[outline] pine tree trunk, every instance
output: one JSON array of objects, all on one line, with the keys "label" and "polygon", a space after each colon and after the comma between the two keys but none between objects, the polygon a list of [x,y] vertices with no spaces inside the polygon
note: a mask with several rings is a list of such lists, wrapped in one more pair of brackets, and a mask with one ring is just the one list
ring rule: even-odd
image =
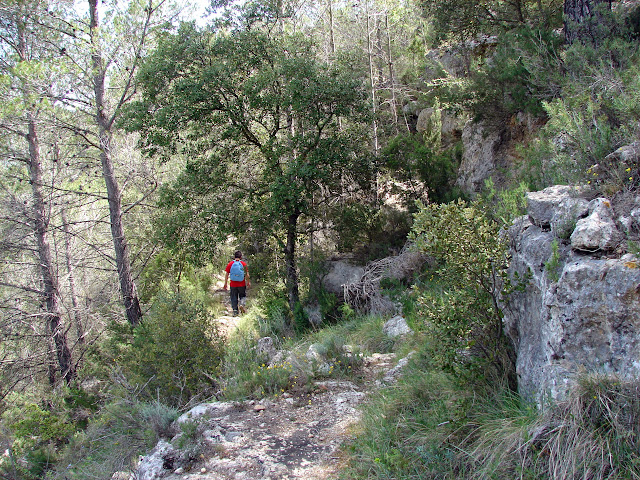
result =
[{"label": "pine tree trunk", "polygon": [[97,37],[98,21],[97,0],[89,0],[90,12],[90,24],[92,47],[93,80],[98,131],[100,146],[100,156],[107,193],[110,215],[110,221],[120,285],[121,294],[129,323],[134,326],[138,325],[142,318],[142,314],[135,284],[132,275],[128,248],[122,218],[121,194],[115,173],[111,156],[112,120],[106,116],[105,93],[106,72]]},{"label": "pine tree trunk", "polygon": [[[49,353],[55,352],[58,370],[63,380],[68,384],[75,378],[75,370],[73,365],[71,352],[68,346],[66,335],[60,312],[60,301],[57,276],[53,261],[49,239],[49,227],[44,196],[42,191],[43,179],[38,132],[36,119],[32,110],[28,108],[26,112],[28,131],[25,136],[28,145],[29,155],[27,163],[32,191],[33,203],[33,228],[36,241],[40,275],[42,283],[42,293],[45,309],[44,317],[48,334],[47,342]],[[17,29],[17,51],[20,62],[26,62],[28,57],[27,52],[27,35],[24,22],[18,22]],[[56,380],[55,369],[49,359],[54,355],[47,355],[47,364],[49,381],[53,385]],[[24,96],[28,99],[31,88],[25,85]]]},{"label": "pine tree trunk", "polygon": [[600,31],[602,26],[601,21],[601,15],[602,9],[606,9],[611,10],[612,0],[565,0],[564,5],[564,27],[565,39],[568,44],[572,44],[577,41],[597,45],[601,42],[608,32],[604,31]]},{"label": "pine tree trunk", "polygon": [[[35,120],[29,117],[29,131],[27,138],[29,149],[29,164],[30,182],[32,187],[34,216],[34,229],[38,250],[38,254],[43,285],[43,293],[46,310],[45,316],[48,331],[54,347],[59,371],[63,380],[68,384],[75,378],[75,370],[73,365],[71,352],[68,346],[66,334],[60,312],[60,301],[58,283],[52,258],[50,245],[48,239],[48,222],[46,214],[44,198],[41,189],[43,182],[40,159],[39,144]],[[49,372],[50,382],[53,373]]]}]

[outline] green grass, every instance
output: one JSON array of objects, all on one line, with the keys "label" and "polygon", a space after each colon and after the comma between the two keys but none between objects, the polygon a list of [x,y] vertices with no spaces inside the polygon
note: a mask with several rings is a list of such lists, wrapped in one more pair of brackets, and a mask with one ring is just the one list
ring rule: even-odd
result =
[{"label": "green grass", "polygon": [[[344,322],[327,326],[319,330],[300,334],[278,328],[269,328],[273,321],[271,318],[267,319],[262,311],[255,309],[243,318],[241,322],[228,340],[222,375],[223,389],[223,398],[231,400],[254,399],[279,395],[290,389],[299,390],[312,388],[308,384],[315,378],[350,378],[357,380],[364,356],[374,352],[390,352],[395,348],[396,342],[388,338],[382,331],[383,318],[354,315]],[[255,345],[261,336],[271,336],[277,349],[282,352],[282,357],[274,361],[255,355]],[[307,357],[307,353],[312,344],[314,349],[321,352],[326,361],[321,363]]]},{"label": "green grass", "polygon": [[354,439],[345,450],[350,460],[341,478],[348,479],[373,478],[386,479],[413,478],[431,478],[436,473],[446,475],[449,471],[453,476],[455,455],[450,445],[450,441],[459,424],[458,416],[465,397],[448,377],[442,373],[423,371],[424,359],[410,362],[408,369],[397,385],[378,391],[365,408],[362,422],[354,433]]},{"label": "green grass", "polygon": [[471,480],[556,479],[640,479],[640,409],[640,382],[623,382],[611,377],[594,375],[583,377],[567,399],[540,410],[535,406],[522,400],[517,394],[501,387],[487,388],[483,391],[465,390],[449,376],[431,369],[428,359],[423,357],[410,364],[409,369],[397,385],[379,391],[365,407],[363,419],[353,433],[353,438],[344,449],[345,467],[340,478],[352,480],[367,479],[467,479]]}]

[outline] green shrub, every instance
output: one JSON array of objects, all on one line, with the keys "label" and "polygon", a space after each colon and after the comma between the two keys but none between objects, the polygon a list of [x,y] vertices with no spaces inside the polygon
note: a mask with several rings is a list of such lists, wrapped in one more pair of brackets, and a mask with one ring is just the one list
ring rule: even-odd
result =
[{"label": "green shrub", "polygon": [[[326,361],[325,365],[313,365],[314,370],[321,376],[351,376],[362,366],[363,357],[360,348],[348,343],[344,329],[338,328],[324,329],[312,338],[314,348],[322,354]],[[318,367],[324,368],[324,370],[318,369]]]},{"label": "green shrub", "polygon": [[491,218],[498,222],[506,227],[510,226],[515,219],[527,213],[526,193],[529,191],[526,183],[521,182],[516,187],[499,190],[498,191],[492,178],[485,181],[485,187],[482,197],[482,201],[487,203],[486,211],[490,212]]},{"label": "green shrub", "polygon": [[145,386],[150,398],[159,398],[162,402],[175,406],[184,405],[196,396],[201,397],[210,396],[215,392],[217,379],[224,350],[223,340],[219,333],[214,319],[201,303],[193,301],[181,294],[165,294],[157,297],[145,319],[133,332],[133,345],[125,351],[122,361],[125,370],[132,373],[131,381]]},{"label": "green shrub", "polygon": [[422,206],[416,215],[411,237],[419,250],[437,259],[440,263],[435,275],[442,281],[444,288],[432,292],[425,290],[419,297],[419,316],[423,321],[428,335],[432,340],[434,359],[441,367],[468,381],[494,376],[497,381],[506,381],[515,389],[513,350],[502,329],[502,314],[497,303],[500,292],[502,278],[507,266],[507,247],[505,238],[498,223],[490,220],[477,203],[457,202],[448,204]]},{"label": "green shrub", "polygon": [[189,420],[180,423],[180,433],[175,441],[175,445],[181,452],[181,457],[192,462],[202,455],[205,448],[204,442],[202,440],[201,433],[198,422]]},{"label": "green shrub", "polygon": [[71,437],[59,460],[57,467],[46,477],[52,480],[85,480],[91,478],[110,478],[113,473],[119,471],[131,471],[139,455],[147,453],[162,437],[166,438],[170,435],[169,426],[178,416],[178,410],[157,401],[143,402],[138,399],[139,389],[127,383],[124,378],[116,379],[111,392],[111,398],[98,413],[91,417],[87,428]]},{"label": "green shrub", "polygon": [[275,337],[284,337],[292,335],[292,314],[284,292],[280,292],[280,294],[272,295],[263,298],[259,300],[260,307],[256,311],[259,333],[260,337],[268,336]]},{"label": "green shrub", "polygon": [[[638,128],[637,118],[640,111],[638,64],[639,45],[624,25],[624,19],[614,12],[606,14],[606,21],[613,25],[606,37],[596,42],[576,42],[561,53],[562,80],[555,98],[545,98],[542,104],[548,119],[537,140],[525,148],[523,155],[531,164],[532,188],[540,188],[555,183],[593,183],[607,195],[629,186],[629,177],[636,181],[637,166],[610,164],[603,163],[603,159],[618,147],[632,142],[637,138]],[[593,165],[599,165],[597,171],[588,171]],[[597,173],[600,178],[594,178],[593,173]]]},{"label": "green shrub", "polygon": [[0,456],[0,477],[12,478],[29,480],[43,478],[47,471],[53,468],[58,460],[60,450],[75,431],[77,427],[70,417],[70,411],[55,396],[51,402],[36,403],[27,399],[14,398],[9,400],[10,407],[3,412],[0,422],[7,434],[2,443],[10,454]]},{"label": "green shrub", "polygon": [[454,187],[457,170],[461,160],[461,146],[459,145],[443,150],[437,147],[440,139],[440,125],[438,131],[437,142],[426,142],[424,136],[417,134],[410,134],[400,135],[390,140],[381,153],[384,165],[391,177],[397,181],[410,183],[414,188],[395,188],[390,193],[398,195],[402,198],[404,206],[411,210],[415,209],[414,203],[426,193],[432,202],[440,203],[458,198],[458,193]]},{"label": "green shrub", "polygon": [[549,279],[553,282],[558,282],[561,269],[561,264],[559,250],[559,244],[556,238],[551,244],[552,251],[549,258],[545,264],[545,271]]},{"label": "green shrub", "polygon": [[152,429],[155,435],[159,438],[165,438],[170,437],[170,427],[173,422],[178,416],[178,411],[174,408],[156,401],[149,403],[141,403],[139,407],[139,413],[146,426]]},{"label": "green shrub", "polygon": [[[284,334],[291,331],[289,327],[278,328],[274,332],[273,315],[271,310],[271,320],[265,319],[263,309],[269,310],[273,309],[275,304],[271,302],[271,306],[263,305],[254,309],[251,314],[244,317],[243,321],[229,337],[220,378],[223,397],[228,400],[260,399],[266,396],[278,395],[289,388],[295,381],[296,372],[293,366],[287,361],[281,361],[270,365],[270,359],[265,355],[259,355],[256,351],[256,347],[260,338],[266,336],[271,337],[276,348],[280,348],[292,339]],[[276,303],[281,306],[275,308],[277,312],[283,311],[290,312],[285,300]]]},{"label": "green shrub", "polygon": [[507,118],[520,112],[527,112],[537,116],[543,115],[542,101],[554,98],[559,92],[562,79],[557,61],[562,38],[551,31],[523,26],[498,35],[498,42],[489,59],[479,58],[472,72],[469,88],[469,105],[476,118]]}]

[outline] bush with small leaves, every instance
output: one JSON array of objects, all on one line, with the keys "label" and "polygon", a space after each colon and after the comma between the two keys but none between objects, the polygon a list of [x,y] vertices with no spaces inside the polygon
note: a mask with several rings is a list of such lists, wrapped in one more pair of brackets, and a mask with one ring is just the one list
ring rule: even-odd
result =
[{"label": "bush with small leaves", "polygon": [[419,250],[434,257],[440,262],[436,275],[445,282],[444,288],[435,295],[426,290],[419,297],[419,313],[432,340],[435,361],[444,369],[468,380],[481,379],[488,376],[505,380],[515,388],[513,350],[502,329],[502,314],[498,304],[503,275],[507,266],[507,246],[500,224],[489,219],[478,203],[468,203],[460,201],[441,205],[420,205],[420,210],[415,216],[412,238]]}]

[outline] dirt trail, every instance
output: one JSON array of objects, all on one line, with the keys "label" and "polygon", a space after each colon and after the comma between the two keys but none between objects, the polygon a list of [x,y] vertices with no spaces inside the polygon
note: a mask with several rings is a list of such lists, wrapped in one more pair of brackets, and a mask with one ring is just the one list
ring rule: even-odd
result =
[{"label": "dirt trail", "polygon": [[[170,455],[164,455],[163,470],[156,475],[138,476],[143,480],[158,478],[170,480],[283,480],[292,479],[323,480],[336,479],[340,463],[339,448],[352,433],[351,427],[360,419],[359,407],[369,392],[380,386],[382,377],[393,368],[395,363],[395,354],[375,354],[365,359],[357,382],[346,379],[329,379],[314,381],[309,389],[295,393],[285,393],[280,397],[260,401],[234,402],[218,402],[200,405],[183,416],[179,421],[190,419],[198,424],[198,436],[202,453],[188,469],[174,468]],[[224,330],[231,330],[238,318],[223,315],[220,321]],[[158,445],[156,455],[162,455]]]},{"label": "dirt trail", "polygon": [[375,387],[375,377],[392,367],[394,355],[375,355],[367,360],[365,368],[368,379],[359,384],[346,380],[328,380],[315,382],[311,394],[285,395],[277,399],[260,402],[218,403],[201,406],[199,411],[193,413],[194,417],[207,418],[205,427],[201,422],[202,435],[210,447],[189,472],[180,471],[163,478],[190,480],[252,480],[301,479],[326,480],[335,478],[340,462],[338,448],[351,433],[350,428],[360,417],[359,406],[370,389]]}]

